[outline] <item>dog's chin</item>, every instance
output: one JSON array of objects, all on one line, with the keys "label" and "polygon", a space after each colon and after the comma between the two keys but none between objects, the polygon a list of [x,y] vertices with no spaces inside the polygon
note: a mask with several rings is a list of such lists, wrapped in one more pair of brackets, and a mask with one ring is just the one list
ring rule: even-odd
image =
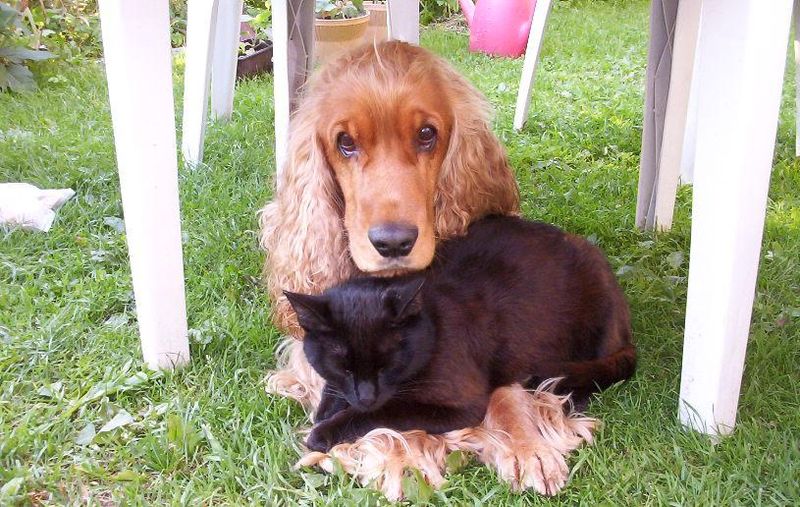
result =
[{"label": "dog's chin", "polygon": [[372,276],[389,277],[398,276],[414,272],[423,270],[428,267],[432,259],[432,255],[428,258],[418,258],[412,254],[407,257],[387,258],[377,255],[357,256],[354,252],[350,252],[358,269],[364,273]]}]

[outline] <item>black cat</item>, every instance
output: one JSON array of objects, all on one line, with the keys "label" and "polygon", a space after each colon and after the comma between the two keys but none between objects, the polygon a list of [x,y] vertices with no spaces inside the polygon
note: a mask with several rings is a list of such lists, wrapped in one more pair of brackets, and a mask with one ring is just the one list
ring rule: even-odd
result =
[{"label": "black cat", "polygon": [[629,310],[624,297],[602,252],[583,238],[566,233],[553,226],[510,217],[489,217],[472,224],[466,236],[444,242],[437,250],[437,258],[427,271],[394,278],[355,278],[316,296],[286,293],[305,331],[304,350],[311,365],[327,382],[307,447],[324,452],[337,443],[353,440],[378,427],[439,433],[480,424],[484,416],[493,389],[518,382],[531,386],[547,378],[564,376],[558,387],[563,392],[572,392],[578,403],[585,402],[590,394],[633,375],[637,355],[631,337]]}]

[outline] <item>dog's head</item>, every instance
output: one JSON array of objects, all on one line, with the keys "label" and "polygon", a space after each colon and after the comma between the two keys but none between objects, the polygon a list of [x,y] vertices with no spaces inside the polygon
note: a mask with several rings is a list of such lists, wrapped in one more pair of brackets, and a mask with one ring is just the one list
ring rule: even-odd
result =
[{"label": "dog's head", "polygon": [[446,83],[426,51],[404,44],[391,44],[379,48],[367,47],[330,67],[323,75],[325,100],[317,124],[318,140],[344,199],[344,217],[352,258],[361,271],[376,273],[423,269],[432,261],[435,247],[434,203],[437,184],[453,130],[454,114]]},{"label": "dog's head", "polygon": [[[505,200],[517,203],[514,183],[498,196],[470,194],[470,188],[501,170],[509,174],[502,149],[486,126],[486,108],[480,96],[444,62],[426,50],[405,43],[391,42],[372,47],[366,46],[328,65],[311,83],[299,115],[313,115],[313,137],[310,141],[318,147],[343,202],[342,212],[352,260],[362,272],[385,274],[424,269],[433,260],[436,238],[458,233],[474,218],[474,212],[507,211],[494,203]],[[482,150],[470,164],[463,159],[470,143]],[[440,208],[450,206],[450,215],[455,214],[456,223],[448,224]],[[499,176],[497,185],[507,184],[507,178]],[[472,204],[491,210],[467,209]]]}]

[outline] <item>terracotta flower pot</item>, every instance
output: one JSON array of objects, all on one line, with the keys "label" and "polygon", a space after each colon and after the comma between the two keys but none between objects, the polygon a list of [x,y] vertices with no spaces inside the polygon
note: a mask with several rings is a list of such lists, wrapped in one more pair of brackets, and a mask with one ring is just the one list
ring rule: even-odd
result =
[{"label": "terracotta flower pot", "polygon": [[316,42],[314,50],[315,59],[319,64],[332,60],[342,53],[360,45],[363,41],[370,17],[370,13],[368,12],[363,16],[351,19],[315,19],[315,34]]},{"label": "terracotta flower pot", "polygon": [[388,40],[387,6],[386,3],[364,2],[364,7],[370,14],[370,19],[366,31],[364,39],[366,43],[379,43]]}]

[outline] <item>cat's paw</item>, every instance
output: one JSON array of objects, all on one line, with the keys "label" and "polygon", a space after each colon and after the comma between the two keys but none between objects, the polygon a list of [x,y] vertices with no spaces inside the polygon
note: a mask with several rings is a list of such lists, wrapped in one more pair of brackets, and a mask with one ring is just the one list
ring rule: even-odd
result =
[{"label": "cat's paw", "polygon": [[348,408],[349,404],[344,400],[340,398],[330,397],[323,396],[322,400],[314,417],[314,422],[318,424],[331,418],[340,412]]},{"label": "cat's paw", "polygon": [[536,447],[522,446],[514,450],[513,454],[508,454],[495,460],[496,469],[501,477],[510,483],[513,489],[520,491],[532,488],[537,492],[544,495],[551,496],[559,492],[565,485],[569,474],[569,470],[563,455],[555,449],[537,446]]},{"label": "cat's paw", "polygon": [[315,426],[307,437],[305,444],[308,450],[326,453],[332,448],[335,443],[332,431],[323,423]]}]

